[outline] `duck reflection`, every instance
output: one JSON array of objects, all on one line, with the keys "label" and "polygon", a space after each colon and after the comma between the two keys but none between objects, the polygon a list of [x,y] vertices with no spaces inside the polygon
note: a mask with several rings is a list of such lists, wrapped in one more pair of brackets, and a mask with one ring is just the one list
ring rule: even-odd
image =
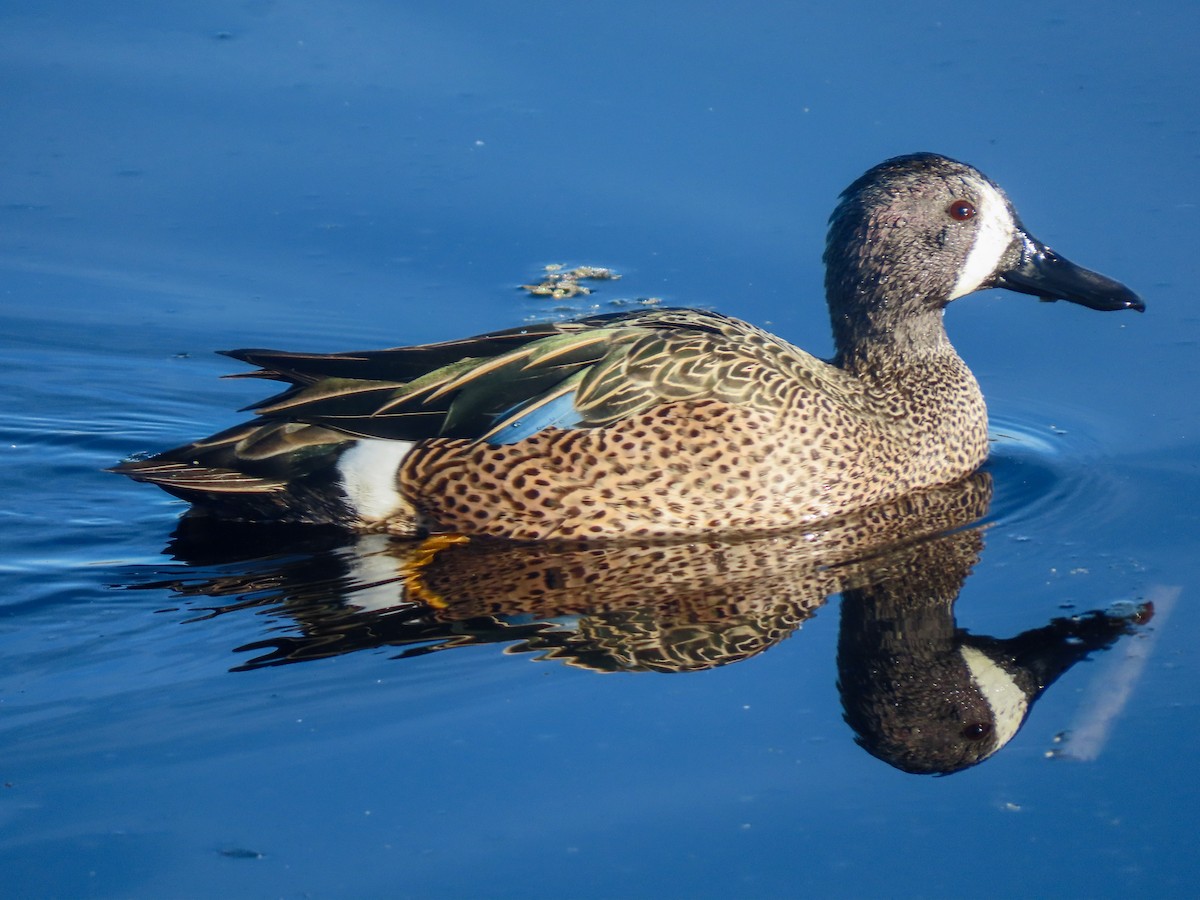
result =
[{"label": "duck reflection", "polygon": [[991,477],[983,471],[955,484],[909,495],[895,502],[794,532],[662,544],[520,543],[446,535],[417,542],[376,535],[236,526],[195,517],[182,520],[168,551],[189,566],[188,577],[142,582],[137,587],[169,588],[183,598],[210,597],[224,602],[198,610],[201,618],[255,606],[294,621],[299,631],[244,645],[238,651],[258,654],[238,670],[293,663],[389,645],[403,658],[471,645],[502,643],[508,653],[525,653],[600,672],[686,672],[711,668],[753,657],[796,631],[834,593],[843,595],[838,657],[839,687],[847,721],[867,751],[906,772],[952,772],[980,762],[1012,739],[1039,693],[1076,662],[1113,642],[1150,616],[1146,606],[1123,615],[1096,613],[1062,619],[1006,640],[971,635],[955,626],[953,605],[982,548],[982,519],[991,498]]}]

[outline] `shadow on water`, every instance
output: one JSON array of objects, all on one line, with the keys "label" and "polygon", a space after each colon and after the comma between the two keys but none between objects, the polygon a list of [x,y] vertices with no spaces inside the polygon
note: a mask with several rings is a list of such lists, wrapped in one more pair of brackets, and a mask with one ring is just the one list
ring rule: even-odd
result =
[{"label": "shadow on water", "polygon": [[672,543],[526,544],[443,535],[419,541],[300,528],[242,526],[184,517],[167,549],[184,567],[137,568],[124,583],[129,588],[168,589],[186,601],[194,622],[249,608],[287,619],[290,633],[244,644],[236,651],[258,654],[234,671],[301,662],[392,646],[405,658],[480,644],[504,644],[506,653],[525,653],[598,672],[690,672],[737,662],[763,652],[795,632],[833,594],[842,594],[837,666],[844,715],[865,750],[901,770],[917,773],[951,773],[983,761],[1013,738],[1037,697],[1069,667],[1150,619],[1151,605],[1058,618],[1007,639],[973,635],[955,625],[954,604],[982,550],[993,477],[981,471],[959,483],[910,495],[897,502],[787,533]]}]

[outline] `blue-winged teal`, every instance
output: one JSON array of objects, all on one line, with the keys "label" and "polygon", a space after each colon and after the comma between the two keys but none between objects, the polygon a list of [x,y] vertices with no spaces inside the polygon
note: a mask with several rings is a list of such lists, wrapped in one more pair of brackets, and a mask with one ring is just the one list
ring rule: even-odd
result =
[{"label": "blue-winged teal", "polygon": [[672,308],[523,327],[441,344],[327,355],[249,349],[227,354],[261,368],[252,375],[288,383],[288,390],[255,406],[256,420],[144,460],[122,462],[114,471],[159,485],[212,515],[241,520],[328,523],[401,534],[443,530],[526,539],[601,539],[681,536],[709,531],[778,529],[885,501],[921,487],[951,482],[976,469],[987,455],[987,413],[977,382],[946,338],[942,311],[951,300],[993,286],[1106,310],[1145,308],[1124,285],[1070,263],[1030,236],[1001,190],[973,167],[937,155],[917,154],[892,159],[866,172],[844,192],[832,216],[824,259],[836,355],[827,363],[752,325],[714,313]]}]

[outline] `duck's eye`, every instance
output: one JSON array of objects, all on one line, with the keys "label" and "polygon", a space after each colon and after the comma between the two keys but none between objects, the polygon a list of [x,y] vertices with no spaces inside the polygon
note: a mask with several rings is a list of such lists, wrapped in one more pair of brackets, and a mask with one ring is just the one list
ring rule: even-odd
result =
[{"label": "duck's eye", "polygon": [[947,209],[947,213],[954,219],[958,221],[964,221],[968,220],[974,216],[976,212],[975,206],[967,200],[963,199],[957,199],[951,203]]},{"label": "duck's eye", "polygon": [[989,723],[976,722],[968,725],[963,728],[960,733],[963,738],[973,741],[982,739],[990,734],[992,729]]}]

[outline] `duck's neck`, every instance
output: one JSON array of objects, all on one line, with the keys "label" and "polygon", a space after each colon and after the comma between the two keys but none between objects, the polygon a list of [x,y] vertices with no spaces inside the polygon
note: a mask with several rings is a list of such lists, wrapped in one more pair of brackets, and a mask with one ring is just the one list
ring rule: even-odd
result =
[{"label": "duck's neck", "polygon": [[881,227],[842,204],[832,219],[825,255],[825,287],[836,351],[835,362],[841,367],[866,378],[878,366],[878,373],[914,365],[929,357],[956,356],[944,329],[942,312],[954,284],[939,266],[905,266],[870,236]]},{"label": "duck's neck", "polygon": [[987,411],[979,385],[964,361],[957,355],[945,331],[940,308],[915,314],[911,312],[900,321],[887,321],[887,317],[833,316],[837,352],[834,363],[860,381],[883,415],[896,420],[889,434],[910,463],[919,459],[926,470],[953,478],[976,469],[987,456]]},{"label": "duck's neck", "polygon": [[834,363],[861,382],[879,414],[890,421],[887,440],[902,455],[913,471],[929,471],[934,483],[967,474],[979,466],[987,456],[987,411],[978,383],[949,341],[943,322],[943,304],[932,298],[949,296],[950,291],[933,272],[915,273],[902,284],[884,265],[873,280],[860,277],[861,271],[841,270],[836,266],[828,268],[826,286],[836,351]]},{"label": "duck's neck", "polygon": [[865,316],[861,311],[845,312],[845,306],[830,301],[831,322],[835,344],[835,364],[851,373],[864,377],[878,377],[887,373],[919,366],[933,358],[958,357],[945,332],[942,310],[935,308],[919,314],[890,315],[894,311],[884,304]]}]

